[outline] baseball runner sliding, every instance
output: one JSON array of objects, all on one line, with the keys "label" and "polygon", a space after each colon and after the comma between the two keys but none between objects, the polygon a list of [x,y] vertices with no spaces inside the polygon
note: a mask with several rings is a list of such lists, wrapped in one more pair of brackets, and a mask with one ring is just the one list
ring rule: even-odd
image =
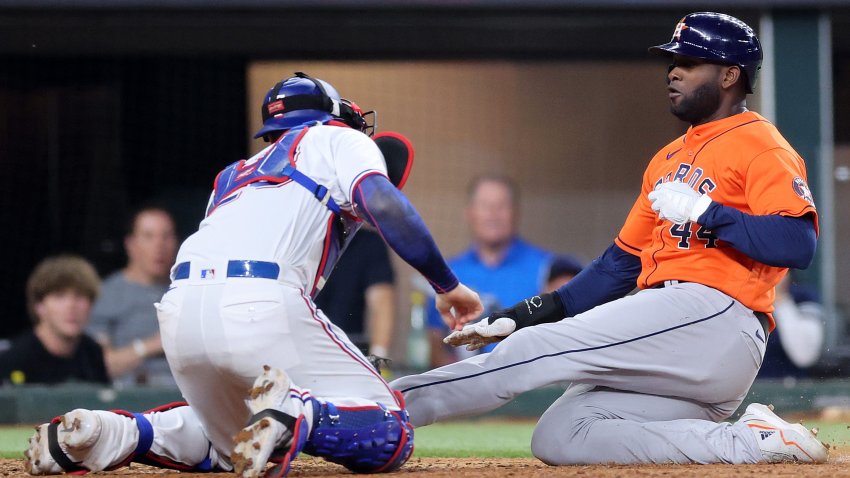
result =
[{"label": "baseball runner sliding", "polygon": [[[752,93],[763,52],[754,31],[738,19],[718,13],[692,13],[677,24],[670,42],[649,49],[671,59],[666,80],[671,113],[692,125],[685,134],[662,148],[650,161],[643,176],[640,193],[613,244],[573,280],[554,293],[535,296],[447,336],[447,343],[474,349],[501,339],[494,351],[416,376],[403,377],[390,385],[404,394],[412,422],[416,426],[492,410],[528,390],[564,382],[572,385],[540,418],[531,443],[533,454],[548,464],[601,463],[747,463],[789,461],[823,462],[828,450],[802,425],[789,425],[761,404],[752,404],[735,424],[719,422],[730,416],[744,399],[760,367],[773,321],[774,288],[790,267],[807,268],[815,252],[818,222],[802,159],[769,121],[746,108],[746,94]],[[626,297],[637,286],[641,291]]]}]

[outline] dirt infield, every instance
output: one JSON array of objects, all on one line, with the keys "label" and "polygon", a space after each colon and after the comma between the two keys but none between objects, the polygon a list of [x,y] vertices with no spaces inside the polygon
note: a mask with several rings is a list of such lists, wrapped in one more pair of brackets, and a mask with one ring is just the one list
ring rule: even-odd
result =
[{"label": "dirt infield", "polygon": [[[697,465],[577,466],[549,467],[535,459],[413,458],[399,471],[385,476],[424,477],[432,478],[455,477],[475,477],[484,476],[522,478],[530,477],[580,477],[585,478],[604,477],[720,477],[741,478],[754,477],[762,478],[768,474],[772,477],[850,477],[850,450],[835,450],[831,456],[829,463],[821,465],[780,464],[776,465]],[[308,457],[300,457],[293,466],[290,477],[348,478],[353,475],[339,466]],[[128,468],[98,475],[129,477],[137,476],[145,477],[204,478],[232,477],[232,474],[209,474],[175,473],[140,465],[134,465]],[[0,476],[26,476],[22,460],[0,460]]]}]

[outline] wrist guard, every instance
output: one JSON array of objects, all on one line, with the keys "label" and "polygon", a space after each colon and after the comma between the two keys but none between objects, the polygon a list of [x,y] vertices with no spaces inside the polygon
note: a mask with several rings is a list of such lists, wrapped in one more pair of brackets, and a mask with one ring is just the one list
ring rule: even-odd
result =
[{"label": "wrist guard", "polygon": [[526,299],[511,307],[491,314],[488,319],[488,323],[492,324],[497,319],[503,317],[510,317],[516,324],[517,331],[522,328],[543,323],[557,322],[565,318],[565,312],[560,297],[556,292],[537,295]]}]

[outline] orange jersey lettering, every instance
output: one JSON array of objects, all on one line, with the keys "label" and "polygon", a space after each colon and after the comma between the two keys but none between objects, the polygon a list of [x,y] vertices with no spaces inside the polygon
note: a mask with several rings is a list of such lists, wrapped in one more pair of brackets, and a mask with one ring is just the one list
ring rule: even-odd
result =
[{"label": "orange jersey lettering", "polygon": [[746,112],[713,122],[689,128],[686,134],[672,142],[653,157],[644,174],[641,192],[615,241],[623,250],[641,256],[642,268],[637,285],[642,289],[654,286],[666,280],[678,280],[696,282],[721,290],[755,311],[772,312],[775,286],[787,272],[786,268],[774,267],[755,261],[713,235],[711,231],[694,222],[680,225],[660,220],[647,197],[658,183],[678,180],[709,196],[714,201],[752,215],[766,215],[777,214],[795,217],[811,214],[817,231],[817,214],[806,180],[805,163],[773,125],[756,112]]}]

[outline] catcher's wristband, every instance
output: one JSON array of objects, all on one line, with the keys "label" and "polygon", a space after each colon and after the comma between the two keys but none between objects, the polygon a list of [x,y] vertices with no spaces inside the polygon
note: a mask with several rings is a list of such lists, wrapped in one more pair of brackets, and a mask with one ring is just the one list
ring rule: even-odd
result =
[{"label": "catcher's wristband", "polygon": [[516,330],[526,327],[544,323],[556,322],[562,320],[565,316],[564,309],[560,298],[556,292],[538,295],[528,298],[508,309],[504,315],[495,314],[491,315],[491,322],[497,318],[506,316],[512,318],[516,323]]}]

